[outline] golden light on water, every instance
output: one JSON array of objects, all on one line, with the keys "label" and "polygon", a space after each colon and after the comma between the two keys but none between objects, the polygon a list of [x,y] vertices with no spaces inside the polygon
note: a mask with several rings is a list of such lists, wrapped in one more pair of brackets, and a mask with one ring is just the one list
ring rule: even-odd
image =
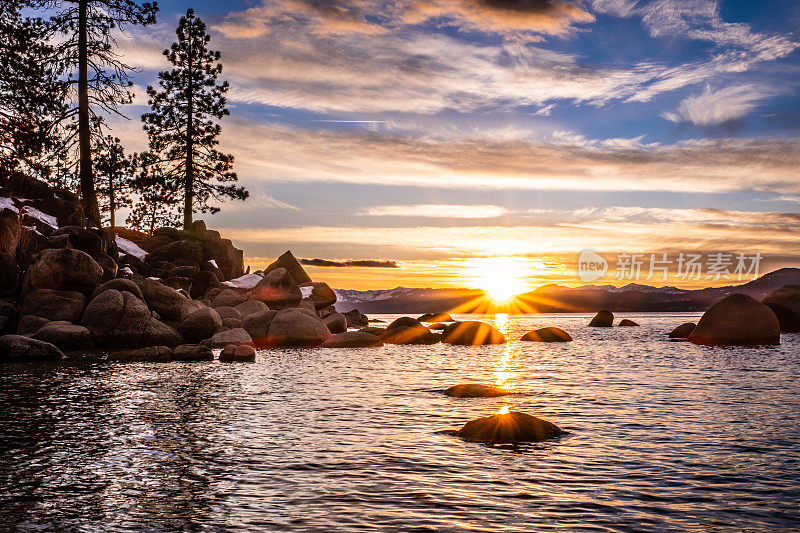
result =
[{"label": "golden light on water", "polygon": [[501,406],[498,412],[498,414],[504,415],[509,413],[509,407],[507,406]]}]

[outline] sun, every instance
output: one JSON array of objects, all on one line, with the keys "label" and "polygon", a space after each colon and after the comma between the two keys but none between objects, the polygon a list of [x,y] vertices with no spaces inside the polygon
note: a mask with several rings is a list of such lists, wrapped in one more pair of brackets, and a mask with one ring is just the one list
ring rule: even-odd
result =
[{"label": "sun", "polygon": [[471,267],[474,273],[473,279],[476,286],[485,291],[490,299],[497,303],[503,303],[509,301],[519,294],[526,292],[528,288],[526,281],[527,270],[524,263],[520,258],[514,257],[497,256],[493,257],[475,259]]}]

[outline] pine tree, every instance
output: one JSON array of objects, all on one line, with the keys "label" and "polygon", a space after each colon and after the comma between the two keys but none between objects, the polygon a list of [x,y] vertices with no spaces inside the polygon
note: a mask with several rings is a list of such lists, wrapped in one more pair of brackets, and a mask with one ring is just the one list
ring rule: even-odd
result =
[{"label": "pine tree", "polygon": [[128,75],[133,68],[120,60],[116,50],[115,32],[128,26],[154,24],[156,20],[157,4],[148,2],[140,3],[134,0],[66,0],[53,4],[58,11],[49,21],[53,33],[61,36],[57,46],[58,60],[64,69],[70,85],[78,87],[73,96],[77,101],[77,106],[68,112],[65,118],[77,117],[77,130],[79,161],[79,179],[83,207],[90,225],[100,226],[100,216],[95,187],[91,155],[92,135],[98,136],[98,130],[92,128],[92,118],[103,112],[119,114],[118,105],[132,102],[133,95],[129,89],[132,85]]},{"label": "pine tree", "polygon": [[65,101],[67,86],[59,77],[60,69],[58,62],[54,61],[54,47],[49,41],[49,31],[47,23],[39,18],[23,17],[20,11],[22,7],[39,7],[37,3],[8,0],[0,0],[0,91],[0,166],[7,172],[19,170],[48,180],[51,167],[62,151],[64,133],[60,128],[60,122],[67,109]]},{"label": "pine tree", "polygon": [[119,138],[109,135],[95,140],[93,152],[97,156],[94,165],[96,171],[98,202],[101,213],[108,213],[108,220],[111,228],[116,227],[116,210],[122,207],[129,207],[133,204],[130,196],[136,163],[134,156],[126,154]]},{"label": "pine tree", "polygon": [[159,73],[159,91],[150,86],[147,90],[152,111],[142,116],[145,130],[148,134],[150,151],[158,164],[162,166],[164,180],[178,191],[183,201],[183,222],[186,229],[191,225],[193,212],[219,212],[219,207],[208,205],[211,200],[219,201],[226,198],[244,200],[249,196],[244,188],[233,184],[238,178],[233,169],[233,156],[217,150],[221,128],[218,121],[229,114],[224,96],[229,88],[228,82],[216,82],[222,71],[219,51],[208,50],[207,45],[210,40],[205,24],[189,9],[176,30],[178,40],[162,53],[175,68]]},{"label": "pine tree", "polygon": [[176,227],[180,221],[178,206],[177,192],[172,183],[167,181],[164,171],[164,165],[158,162],[151,153],[145,152],[136,158],[137,166],[141,171],[132,182],[132,187],[137,195],[138,199],[126,221],[128,226],[151,234],[158,227]]}]

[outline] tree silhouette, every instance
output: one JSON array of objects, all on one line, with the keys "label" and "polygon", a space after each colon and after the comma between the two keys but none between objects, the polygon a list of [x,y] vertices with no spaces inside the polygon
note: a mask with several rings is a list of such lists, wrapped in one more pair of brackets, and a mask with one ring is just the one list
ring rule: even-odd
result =
[{"label": "tree silhouette", "polygon": [[150,152],[138,155],[137,162],[141,171],[132,182],[132,188],[139,197],[126,221],[129,227],[152,234],[156,227],[176,227],[180,221],[178,206],[178,194],[172,183],[165,180],[164,165],[158,162]]},{"label": "tree silhouette", "polygon": [[148,2],[140,3],[133,0],[65,0],[55,2],[50,7],[58,10],[50,20],[50,29],[61,38],[57,45],[58,61],[63,67],[70,86],[78,89],[71,94],[77,101],[77,106],[66,113],[64,118],[73,118],[77,115],[77,129],[79,160],[79,178],[83,208],[90,225],[100,226],[100,216],[95,188],[91,157],[92,137],[92,117],[97,117],[99,111],[119,114],[118,105],[132,102],[133,95],[129,89],[132,83],[129,79],[129,72],[133,69],[118,57],[115,32],[129,26],[154,24],[156,20],[157,4]]},{"label": "tree silhouette", "polygon": [[130,195],[136,167],[135,157],[126,154],[119,138],[109,135],[95,140],[93,152],[97,156],[94,165],[97,179],[96,190],[98,197],[98,202],[101,213],[108,213],[108,219],[111,228],[117,227],[115,213],[121,207],[129,207],[133,204]]},{"label": "tree silhouette", "polygon": [[227,81],[218,84],[217,79],[221,73],[220,52],[208,50],[207,45],[210,40],[205,25],[190,8],[180,21],[176,32],[178,40],[162,53],[175,68],[159,73],[159,91],[149,85],[147,91],[152,112],[142,115],[144,129],[148,134],[150,152],[162,171],[160,175],[168,187],[172,186],[181,195],[183,202],[183,222],[186,229],[191,225],[194,211],[217,213],[220,207],[209,205],[209,201],[227,198],[245,200],[249,193],[242,187],[234,185],[237,175],[232,171],[234,156],[217,151],[221,129],[218,120],[229,114],[224,96],[229,87]]}]

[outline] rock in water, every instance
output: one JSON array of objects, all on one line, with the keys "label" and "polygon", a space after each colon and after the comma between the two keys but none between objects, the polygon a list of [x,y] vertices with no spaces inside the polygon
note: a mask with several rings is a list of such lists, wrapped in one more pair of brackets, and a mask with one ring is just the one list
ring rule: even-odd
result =
[{"label": "rock in water", "polygon": [[521,339],[522,341],[545,342],[567,342],[572,341],[571,336],[562,329],[555,327],[547,327],[529,332],[523,335]]},{"label": "rock in water", "polygon": [[172,358],[175,361],[193,362],[204,361],[212,361],[214,358],[213,351],[208,346],[193,344],[177,346],[174,350]]},{"label": "rock in water", "polygon": [[66,322],[59,322],[55,321],[44,325],[37,332],[30,337],[52,344],[62,350],[74,350],[90,348],[93,346],[92,336],[88,328]]},{"label": "rock in water", "polygon": [[800,286],[796,285],[787,285],[769,294],[762,302],[774,312],[779,321],[781,331],[787,333],[796,333],[800,332]]},{"label": "rock in water", "polygon": [[442,335],[433,333],[419,323],[416,327],[411,327],[401,326],[386,330],[378,336],[384,344],[409,345],[415,344],[430,345],[442,342]]},{"label": "rock in water", "polygon": [[218,313],[213,309],[209,307],[204,307],[189,314],[182,320],[178,326],[178,332],[191,342],[198,342],[210,338],[219,327],[222,326],[222,320]]},{"label": "rock in water", "polygon": [[45,361],[61,360],[66,356],[55,346],[49,343],[19,335],[6,335],[0,337],[0,363],[23,363]]},{"label": "rock in water", "polygon": [[551,422],[520,412],[512,411],[504,414],[497,414],[470,421],[459,430],[458,435],[466,441],[493,444],[501,444],[535,442],[540,442],[560,436],[563,431]]},{"label": "rock in water", "polygon": [[417,320],[420,322],[434,323],[435,322],[452,322],[454,321],[452,317],[449,313],[427,313],[420,316]]},{"label": "rock in water", "polygon": [[469,384],[462,384],[456,385],[445,390],[445,395],[453,397],[464,398],[495,397],[507,395],[511,393],[510,391],[501,388],[479,384],[471,383]]},{"label": "rock in water", "polygon": [[297,260],[290,251],[287,251],[265,269],[265,274],[269,273],[275,269],[279,268],[283,268],[288,271],[295,283],[299,284],[312,283],[311,279]]},{"label": "rock in water", "polygon": [[214,334],[209,340],[203,343],[215,349],[231,345],[237,346],[244,345],[254,346],[254,342],[248,333],[243,328],[237,328]]},{"label": "rock in water", "polygon": [[678,339],[687,339],[690,335],[696,326],[696,324],[692,322],[688,322],[681,325],[672,330],[668,335],[669,338]]},{"label": "rock in water", "polygon": [[620,321],[619,326],[622,327],[626,327],[639,326],[639,324],[634,321],[628,319],[624,319]]},{"label": "rock in water", "polygon": [[287,270],[283,268],[277,268],[268,273],[262,280],[257,283],[252,292],[251,298],[265,303],[272,309],[281,309],[295,307],[299,304],[302,298],[302,292]]},{"label": "rock in water", "polygon": [[388,325],[385,329],[387,332],[393,329],[401,327],[416,328],[423,328],[427,329],[416,319],[409,317],[402,317],[395,320]]},{"label": "rock in water", "polygon": [[219,361],[224,362],[251,362],[255,361],[256,353],[255,349],[251,346],[245,345],[239,345],[239,346],[231,344],[224,347],[219,356]]},{"label": "rock in water", "polygon": [[594,318],[590,321],[589,326],[592,327],[612,327],[614,318],[613,314],[609,311],[603,310],[596,314]]},{"label": "rock in water", "polygon": [[340,333],[333,335],[320,345],[321,348],[350,348],[377,347],[384,345],[378,336],[360,331],[352,331]]},{"label": "rock in water", "polygon": [[152,317],[146,304],[127,291],[121,292],[114,289],[110,289],[103,292],[90,301],[84,313],[81,324],[89,329],[95,342],[99,346],[135,347],[139,345],[142,333]]},{"label": "rock in water", "polygon": [[346,332],[348,326],[346,317],[340,313],[334,313],[324,317],[323,322],[328,328],[330,332],[335,334],[340,333]]},{"label": "rock in water", "polygon": [[41,252],[27,272],[27,278],[32,289],[50,289],[73,290],[88,293],[102,280],[103,270],[93,258],[84,252],[77,249],[61,248],[59,249],[47,249]]},{"label": "rock in water", "polygon": [[278,311],[270,323],[266,341],[266,345],[272,347],[301,347],[318,346],[331,337],[331,333],[322,321],[317,317],[296,308],[291,308]]},{"label": "rock in water", "polygon": [[443,341],[446,343],[460,345],[474,345],[502,344],[507,341],[503,334],[491,325],[480,321],[464,321],[451,324],[443,331]]},{"label": "rock in water", "polygon": [[705,312],[690,335],[688,340],[696,344],[718,346],[741,346],[776,345],[780,343],[780,327],[778,319],[775,314],[770,308],[751,297],[743,294],[733,294],[722,299]]},{"label": "rock in water", "polygon": [[369,325],[369,321],[368,317],[356,309],[343,313],[345,316],[347,321],[348,327],[364,327]]}]

